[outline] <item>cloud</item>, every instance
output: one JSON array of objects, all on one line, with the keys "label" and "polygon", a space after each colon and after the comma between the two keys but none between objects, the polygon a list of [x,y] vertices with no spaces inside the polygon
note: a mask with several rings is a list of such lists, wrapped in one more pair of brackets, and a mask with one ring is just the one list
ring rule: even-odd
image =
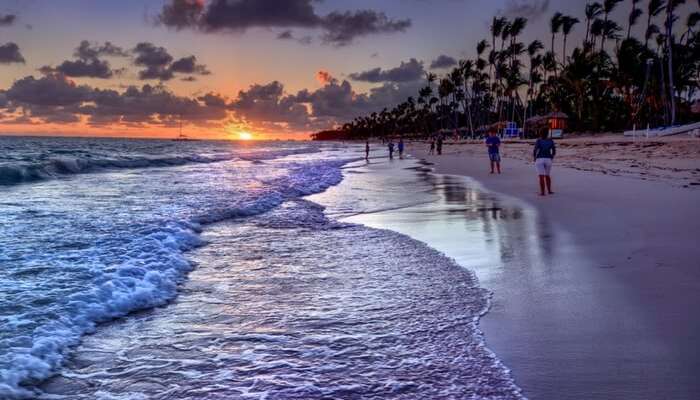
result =
[{"label": "cloud", "polygon": [[55,74],[36,79],[31,75],[16,81],[6,92],[7,99],[13,103],[26,104],[36,106],[65,106],[78,104],[91,99],[91,90],[88,86],[82,85],[78,85],[74,82],[61,75]]},{"label": "cloud", "polygon": [[101,46],[97,43],[91,44],[88,40],[83,40],[75,50],[74,55],[76,58],[84,60],[95,59],[101,56],[124,57],[128,57],[129,54],[120,47],[115,45],[108,41]]},{"label": "cloud", "polygon": [[175,60],[164,47],[159,47],[149,42],[141,42],[136,45],[132,51],[135,55],[133,64],[144,68],[138,72],[141,80],[157,79],[163,81],[167,81],[171,79],[178,73],[205,75],[211,74],[205,65],[197,64],[197,60],[195,56],[185,57]]},{"label": "cloud", "polygon": [[25,60],[21,53],[17,44],[12,42],[9,42],[3,45],[0,45],[0,64],[20,63],[24,64]]},{"label": "cloud", "polygon": [[[318,14],[314,7],[318,0],[211,0],[207,2],[200,0],[171,0],[164,5],[156,19],[158,23],[177,30],[194,29],[204,32],[243,32],[251,28],[295,28],[318,29],[323,31],[321,37],[324,43],[340,46],[350,45],[356,38],[373,34],[402,32],[412,25],[410,20],[391,20],[385,13],[372,10],[362,10],[341,12],[336,11],[324,16]],[[277,35],[279,39],[294,39],[290,30]]]},{"label": "cloud", "polygon": [[325,85],[336,79],[327,71],[321,70],[320,70],[316,73],[316,77],[319,82],[323,85]]},{"label": "cloud", "polygon": [[177,124],[180,118],[198,126],[216,127],[221,128],[229,124],[241,124],[257,131],[292,132],[310,132],[331,127],[363,115],[396,105],[415,93],[423,85],[423,81],[397,82],[386,82],[364,93],[356,92],[349,81],[335,79],[328,71],[319,71],[318,77],[322,80],[323,86],[315,90],[302,90],[295,93],[286,92],[283,84],[277,81],[264,84],[253,84],[230,99],[218,93],[208,93],[194,97],[176,95],[163,85],[126,86],[120,89],[103,89],[83,84],[78,84],[64,75],[56,73],[37,78],[30,76],[17,80],[7,91],[0,91],[0,112],[5,116],[1,123],[62,123],[67,124],[79,122],[102,126],[106,125],[144,127],[151,126],[172,126]]},{"label": "cloud", "polygon": [[181,116],[184,120],[202,124],[223,120],[229,115],[222,104],[206,103],[198,99],[176,95],[163,86],[157,85],[129,86],[122,93],[109,89],[100,89],[85,85],[79,85],[65,76],[58,74],[51,74],[38,79],[29,76],[16,81],[5,93],[5,107],[12,107],[21,111],[26,116],[45,122],[76,122],[85,117],[88,123],[97,125],[110,123],[167,125]]},{"label": "cloud", "polygon": [[173,62],[170,66],[170,71],[177,73],[186,73],[191,74],[208,75],[212,73],[207,69],[205,65],[197,64],[196,58],[193,54],[192,56],[180,58],[180,59]]},{"label": "cloud", "polygon": [[289,40],[296,41],[301,44],[306,45],[307,45],[312,43],[312,37],[310,36],[299,37],[299,38],[295,37],[292,31],[290,30],[286,30],[279,33],[276,38],[279,40]]},{"label": "cloud", "polygon": [[9,26],[14,24],[16,20],[16,15],[8,14],[4,15],[0,13],[0,27],[5,26]]},{"label": "cloud", "polygon": [[165,4],[157,18],[158,22],[170,27],[178,29],[182,29],[197,25],[204,9],[204,0],[172,0],[171,2]]},{"label": "cloud", "polygon": [[337,12],[333,12],[323,18],[322,25],[326,31],[322,36],[322,40],[326,43],[332,44],[336,46],[344,46],[350,44],[356,38],[373,34],[390,33],[403,32],[411,26],[411,20],[391,20],[384,13],[371,10],[361,10],[353,12],[348,11],[343,13]]},{"label": "cloud", "polygon": [[87,61],[81,60],[71,61],[67,60],[55,67],[45,66],[41,67],[40,71],[45,74],[59,73],[71,77],[86,77],[108,79],[115,75],[108,62],[96,59]]},{"label": "cloud", "polygon": [[93,78],[108,79],[123,72],[122,70],[113,70],[108,61],[100,59],[100,56],[121,57],[128,57],[128,53],[121,48],[107,41],[102,45],[83,40],[75,50],[74,55],[78,60],[67,60],[55,67],[49,66],[44,66],[39,69],[43,74],[53,74],[58,73],[70,77],[86,77]]},{"label": "cloud", "polygon": [[333,80],[326,85],[314,91],[302,90],[296,96],[296,101],[309,104],[312,110],[311,117],[319,121],[324,121],[325,127],[347,121],[359,116],[366,115],[372,112],[379,111],[386,107],[390,107],[406,100],[409,96],[414,95],[423,82],[391,83],[387,82],[380,86],[372,89],[367,93],[359,93],[355,92],[350,82]]},{"label": "cloud", "polygon": [[268,125],[277,125],[296,130],[302,130],[309,129],[311,122],[308,109],[297,100],[296,96],[289,95],[284,93],[284,87],[278,80],[265,85],[255,84],[250,86],[248,90],[240,91],[237,98],[229,104],[229,108],[235,111],[236,115],[247,123],[262,123]]},{"label": "cloud", "polygon": [[504,9],[499,10],[498,14],[511,18],[520,17],[524,17],[532,20],[536,20],[548,12],[550,0],[508,0]]},{"label": "cloud", "polygon": [[392,106],[406,100],[408,96],[414,95],[423,82],[386,83],[365,93],[357,93],[348,81],[340,81],[325,74],[321,74],[327,82],[320,88],[312,91],[305,89],[293,94],[286,93],[283,84],[277,81],[266,84],[251,85],[248,90],[239,92],[238,96],[227,105],[241,121],[258,129],[309,131],[328,128],[360,116]]},{"label": "cloud", "polygon": [[420,80],[425,76],[425,70],[423,64],[414,58],[412,58],[406,62],[401,62],[400,66],[391,69],[385,70],[378,68],[356,73],[350,73],[349,78],[356,81],[361,81],[374,83],[387,82],[407,82]]},{"label": "cloud", "polygon": [[457,65],[458,63],[456,59],[447,55],[439,55],[436,59],[432,61],[430,65],[430,69],[443,69],[452,67]]}]

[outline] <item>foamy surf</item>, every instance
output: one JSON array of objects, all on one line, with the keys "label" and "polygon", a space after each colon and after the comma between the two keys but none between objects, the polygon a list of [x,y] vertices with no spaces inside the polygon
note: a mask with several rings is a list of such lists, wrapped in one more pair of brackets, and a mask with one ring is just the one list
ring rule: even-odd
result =
[{"label": "foamy surf", "polygon": [[[5,192],[0,205],[3,211],[0,221],[3,227],[0,237],[0,320],[3,326],[0,335],[0,398],[31,398],[37,394],[35,385],[56,371],[85,333],[93,332],[97,324],[141,310],[163,305],[175,297],[179,285],[193,266],[184,256],[185,252],[202,244],[200,237],[201,225],[226,219],[263,213],[290,199],[320,191],[342,179],[339,167],[346,161],[308,157],[320,149],[301,146],[286,149],[269,146],[258,151],[229,149],[229,161],[221,155],[219,162],[162,167],[143,172],[107,172],[97,175],[85,175],[78,179],[15,186]],[[269,160],[267,166],[240,160],[240,153],[249,158]]]},{"label": "foamy surf", "polygon": [[[210,144],[196,144],[187,151],[226,158],[216,162],[134,168],[115,168],[9,187],[2,201],[0,248],[0,307],[3,329],[0,333],[0,399],[151,399],[252,398],[259,399],[384,398],[388,399],[453,398],[519,399],[523,397],[508,371],[486,347],[476,324],[488,305],[488,293],[478,287],[472,274],[428,246],[397,233],[338,222],[332,217],[427,202],[434,194],[419,188],[409,197],[404,191],[385,187],[380,198],[366,193],[385,182],[348,161],[359,156],[353,149],[338,145],[257,144],[251,147],[219,149]],[[322,192],[352,171],[367,182],[346,189],[329,215],[322,206],[300,197]],[[410,185],[409,177],[399,174],[388,178],[402,186]],[[172,151],[168,144],[163,144],[162,152]]]},{"label": "foamy surf", "polygon": [[508,371],[486,347],[477,326],[478,318],[488,308],[488,292],[478,287],[472,274],[428,246],[397,233],[328,220],[319,204],[294,199],[265,214],[241,220],[213,225],[203,235],[208,244],[189,254],[198,265],[182,288],[184,294],[165,309],[158,309],[100,330],[99,335],[89,336],[61,374],[42,387],[50,394],[44,398],[84,400],[105,396],[157,399],[326,399],[330,398],[433,399],[523,399]]}]

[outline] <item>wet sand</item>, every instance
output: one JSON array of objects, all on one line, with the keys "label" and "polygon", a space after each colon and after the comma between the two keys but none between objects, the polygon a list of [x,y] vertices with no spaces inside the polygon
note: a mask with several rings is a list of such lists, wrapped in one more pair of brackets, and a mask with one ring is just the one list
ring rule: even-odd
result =
[{"label": "wet sand", "polygon": [[[700,192],[661,180],[652,181],[555,166],[553,175],[555,195],[542,198],[538,195],[532,164],[516,159],[504,158],[503,175],[489,175],[486,154],[455,154],[438,157],[426,155],[423,149],[414,147],[411,153],[432,163],[436,173],[453,175],[451,186],[483,187],[501,201],[514,201],[534,214],[532,226],[509,231],[502,224],[475,226],[460,223],[459,215],[441,212],[439,202],[428,217],[415,218],[404,210],[389,211],[376,215],[359,216],[354,221],[399,231],[424,241],[454,258],[462,265],[475,271],[484,287],[494,292],[492,309],[481,321],[487,344],[512,371],[517,383],[530,399],[641,399],[658,398],[691,399],[700,398],[700,345],[700,248],[697,244],[700,233]],[[501,241],[498,260],[486,258],[477,263],[470,253],[470,229],[501,229],[492,239]]]}]

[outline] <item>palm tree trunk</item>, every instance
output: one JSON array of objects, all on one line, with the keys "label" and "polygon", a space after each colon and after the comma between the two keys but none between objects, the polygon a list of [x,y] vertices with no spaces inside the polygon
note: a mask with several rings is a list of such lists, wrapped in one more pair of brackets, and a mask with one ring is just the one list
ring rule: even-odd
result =
[{"label": "palm tree trunk", "polygon": [[660,65],[660,98],[664,112],[664,125],[668,125],[669,121],[668,116],[668,107],[666,99],[667,95],[666,90],[666,80],[664,70],[663,57],[658,57],[661,61],[659,65]]},{"label": "palm tree trunk", "polygon": [[676,105],[675,104],[675,95],[673,65],[673,39],[672,35],[673,31],[672,29],[673,21],[673,1],[668,1],[667,6],[667,41],[668,61],[669,83],[669,87],[671,110],[671,125],[675,124]]},{"label": "palm tree trunk", "polygon": [[567,62],[567,54],[566,50],[567,46],[567,35],[564,35],[563,40],[563,63],[564,67],[566,66]]},{"label": "palm tree trunk", "polygon": [[649,41],[648,35],[649,29],[651,25],[652,14],[648,14],[647,21],[647,28],[645,31],[645,44],[644,42],[645,48],[648,48],[648,39]]},{"label": "palm tree trunk", "polygon": [[589,41],[589,37],[591,20],[587,18],[586,35],[585,34],[584,48]]}]

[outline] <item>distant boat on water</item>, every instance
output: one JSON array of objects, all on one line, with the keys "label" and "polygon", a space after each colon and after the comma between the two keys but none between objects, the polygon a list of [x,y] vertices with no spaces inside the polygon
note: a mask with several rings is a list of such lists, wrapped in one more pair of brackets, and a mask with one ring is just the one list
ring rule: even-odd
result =
[{"label": "distant boat on water", "polygon": [[199,141],[199,139],[196,139],[190,138],[184,134],[183,135],[182,128],[182,116],[180,113],[179,126],[179,136],[171,140],[174,141],[179,141],[177,142],[184,141]]},{"label": "distant boat on water", "polygon": [[196,139],[190,138],[187,136],[181,133],[180,134],[178,137],[170,140],[175,141],[200,141],[200,139]]}]

